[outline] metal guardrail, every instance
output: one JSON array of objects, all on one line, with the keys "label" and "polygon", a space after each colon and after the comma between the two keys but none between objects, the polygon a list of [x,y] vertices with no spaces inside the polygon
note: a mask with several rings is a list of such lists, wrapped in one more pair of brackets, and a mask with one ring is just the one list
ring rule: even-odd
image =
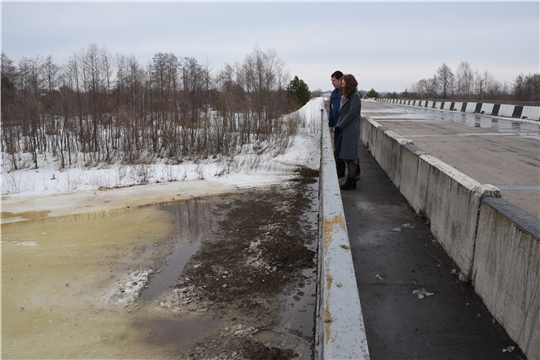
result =
[{"label": "metal guardrail", "polygon": [[369,354],[365,330],[347,230],[333,153],[331,137],[324,116],[324,110],[321,108],[321,160],[320,183],[319,235],[318,265],[318,287],[317,291],[315,359],[369,359]]}]

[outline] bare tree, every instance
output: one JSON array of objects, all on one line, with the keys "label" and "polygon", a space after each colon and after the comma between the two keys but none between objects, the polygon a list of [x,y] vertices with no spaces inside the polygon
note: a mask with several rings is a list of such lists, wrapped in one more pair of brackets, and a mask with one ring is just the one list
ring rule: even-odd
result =
[{"label": "bare tree", "polygon": [[540,101],[540,74],[530,74],[526,76],[523,74],[519,74],[516,78],[513,84],[513,93],[516,100],[523,101],[533,101],[537,102]]},{"label": "bare tree", "polygon": [[278,58],[275,49],[270,49],[266,52],[264,52],[256,46],[253,51],[246,56],[242,69],[242,73],[241,80],[245,90],[250,99],[250,106],[255,116],[254,121],[256,136],[263,136],[271,133],[272,126],[272,122],[287,110],[287,102],[282,100],[285,98],[285,87],[288,74],[281,59]]},{"label": "bare tree", "polygon": [[39,106],[40,95],[42,87],[42,78],[39,70],[43,60],[39,55],[33,58],[23,57],[19,62],[19,76],[17,77],[19,90],[19,114],[21,121],[24,147],[32,154],[32,158],[35,168],[38,168],[37,159],[38,153],[43,150],[43,129],[40,115]]},{"label": "bare tree", "polygon": [[3,127],[16,124],[16,102],[18,98],[16,83],[18,75],[17,69],[13,61],[6,54],[2,52],[1,57],[1,101],[2,123]]},{"label": "bare tree", "polygon": [[484,99],[486,90],[486,79],[484,75],[485,74],[480,73],[478,69],[476,69],[474,75],[474,92],[475,98],[479,100]]},{"label": "bare tree", "polygon": [[13,61],[2,52],[1,57],[1,112],[2,116],[1,147],[2,151],[9,155],[12,168],[17,169],[19,168],[16,154],[21,150],[19,140],[22,134],[18,122],[18,95],[16,85],[18,73]]},{"label": "bare tree", "polygon": [[42,64],[41,69],[43,79],[45,87],[48,93],[50,93],[58,87],[58,80],[60,69],[60,67],[53,62],[52,56],[48,56]]},{"label": "bare tree", "polygon": [[14,155],[23,152],[31,153],[34,167],[38,166],[38,155],[56,157],[61,169],[81,160],[86,167],[112,161],[136,163],[162,155],[174,161],[181,161],[183,157],[196,158],[235,153],[241,145],[257,140],[283,139],[284,122],[280,118],[290,109],[284,90],[288,80],[288,72],[274,50],[262,51],[256,47],[243,64],[228,65],[214,77],[210,61],[200,64],[195,58],[187,57],[180,60],[173,54],[158,53],[147,66],[141,66],[134,57],[119,54],[113,59],[108,50],[92,44],[87,48],[76,51],[63,66],[56,65],[51,57],[22,58],[17,65],[2,53],[2,149],[12,154],[13,169],[22,164]]},{"label": "bare tree", "polygon": [[463,99],[467,99],[472,93],[473,87],[474,75],[471,67],[468,62],[462,61],[458,66],[456,70],[456,91],[458,96]]},{"label": "bare tree", "polygon": [[502,84],[498,81],[487,71],[483,72],[483,76],[485,87],[484,100],[489,99],[500,99],[501,95]]},{"label": "bare tree", "polygon": [[454,75],[449,67],[444,62],[443,65],[437,69],[436,75],[435,80],[436,78],[436,85],[438,94],[444,99],[448,99],[452,95],[454,91]]},{"label": "bare tree", "polygon": [[188,58],[184,58],[182,65],[182,87],[184,95],[183,100],[183,104],[184,114],[188,116],[192,124],[199,124],[201,112],[204,110],[204,98],[203,94],[205,87],[209,80],[208,79],[209,75],[202,66],[195,58],[190,57]]},{"label": "bare tree", "polygon": [[410,92],[416,94],[417,97],[428,98],[433,98],[437,97],[437,78],[435,75],[433,78],[427,79],[423,79],[419,81],[411,86]]}]

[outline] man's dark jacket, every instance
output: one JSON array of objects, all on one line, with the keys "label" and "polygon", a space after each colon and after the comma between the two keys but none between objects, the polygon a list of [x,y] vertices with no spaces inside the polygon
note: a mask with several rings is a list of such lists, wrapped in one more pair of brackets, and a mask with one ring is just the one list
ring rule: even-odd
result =
[{"label": "man's dark jacket", "polygon": [[330,101],[330,107],[329,112],[328,123],[329,127],[335,127],[339,119],[340,113],[339,108],[340,110],[341,93],[341,89],[334,89],[331,94]]}]

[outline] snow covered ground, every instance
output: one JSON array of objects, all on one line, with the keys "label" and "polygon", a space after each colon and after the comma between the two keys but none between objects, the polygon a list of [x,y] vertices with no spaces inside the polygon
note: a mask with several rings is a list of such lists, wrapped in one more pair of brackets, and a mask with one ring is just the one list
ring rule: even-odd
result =
[{"label": "snow covered ground", "polygon": [[[279,183],[293,176],[299,165],[314,169],[319,169],[320,153],[321,111],[324,107],[324,99],[320,97],[313,99],[297,112],[305,124],[294,137],[286,150],[277,154],[270,152],[259,155],[256,149],[235,157],[233,161],[216,161],[209,159],[201,163],[185,162],[179,165],[156,164],[152,165],[111,165],[106,168],[86,168],[80,167],[57,171],[54,163],[48,162],[42,156],[39,169],[29,169],[7,172],[2,161],[2,212],[15,214],[29,212],[47,211],[49,216],[56,216],[84,212],[98,211],[117,206],[135,206],[187,197],[210,195],[234,191],[247,187],[262,186]],[[2,223],[23,220],[20,216],[6,217],[3,213]],[[145,185],[141,185],[141,179],[145,179]]]}]

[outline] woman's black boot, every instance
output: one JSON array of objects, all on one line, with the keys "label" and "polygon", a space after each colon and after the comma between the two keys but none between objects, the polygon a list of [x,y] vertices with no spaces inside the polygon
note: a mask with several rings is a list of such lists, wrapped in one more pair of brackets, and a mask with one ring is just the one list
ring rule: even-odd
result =
[{"label": "woman's black boot", "polygon": [[347,182],[340,186],[341,191],[342,190],[356,190],[356,180],[353,176],[353,178],[347,178]]}]

